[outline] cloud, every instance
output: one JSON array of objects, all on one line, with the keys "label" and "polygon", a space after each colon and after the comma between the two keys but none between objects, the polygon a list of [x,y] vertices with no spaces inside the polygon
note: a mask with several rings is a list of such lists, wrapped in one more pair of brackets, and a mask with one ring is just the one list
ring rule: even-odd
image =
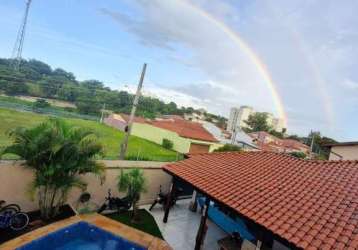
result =
[{"label": "cloud", "polygon": [[[253,48],[267,65],[272,74],[276,86],[288,110],[289,130],[300,133],[306,133],[311,129],[320,129],[329,134],[338,133],[335,115],[345,105],[340,100],[346,93],[340,89],[341,83],[352,89],[356,89],[356,82],[344,81],[357,65],[354,60],[358,55],[355,45],[358,40],[356,26],[358,19],[354,14],[358,3],[351,0],[340,4],[332,2],[328,4],[321,1],[253,1],[238,3],[234,1],[218,1],[198,0],[194,8],[182,1],[137,0],[129,2],[129,8],[139,15],[133,15],[117,10],[102,9],[101,13],[110,16],[125,30],[136,37],[144,46],[161,48],[171,53],[170,58],[179,63],[200,69],[208,78],[204,81],[169,87],[176,93],[191,97],[186,99],[206,106],[209,110],[227,114],[230,107],[242,104],[252,105],[258,109],[268,111],[275,111],[270,93],[257,69],[242,50],[217,25],[194,9],[200,7],[241,35]],[[183,48],[192,51],[191,57],[187,58],[182,56]],[[172,99],[178,97],[173,93]]]},{"label": "cloud", "polygon": [[[147,1],[143,0],[132,2],[128,6],[140,14],[134,16],[124,12],[105,9],[99,9],[102,14],[109,16],[119,24],[121,28],[134,35],[140,43],[146,46],[160,48],[170,53],[169,59],[193,68],[199,69],[208,77],[203,81],[192,84],[188,83],[183,86],[172,86],[176,91],[202,98],[206,92],[206,99],[211,98],[213,102],[221,101],[220,113],[228,114],[231,105],[236,106],[242,104],[252,105],[261,109],[268,111],[274,110],[272,99],[264,80],[253,63],[248,57],[232,39],[228,38],[224,31],[195,8],[182,1]],[[211,7],[221,13],[230,13],[232,17],[235,13],[229,6],[219,2],[214,2]],[[221,91],[212,91],[214,82],[219,86]],[[190,57],[183,57],[182,52],[190,50]],[[209,110],[218,112],[218,108],[207,106]]]},{"label": "cloud", "polygon": [[348,89],[349,90],[358,91],[358,82],[356,81],[354,81],[350,79],[345,79],[342,84],[343,87]]}]

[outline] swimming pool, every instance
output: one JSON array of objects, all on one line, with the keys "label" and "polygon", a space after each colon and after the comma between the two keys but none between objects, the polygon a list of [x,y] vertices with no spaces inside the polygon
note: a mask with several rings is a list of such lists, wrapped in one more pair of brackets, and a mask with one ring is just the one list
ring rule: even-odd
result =
[{"label": "swimming pool", "polygon": [[17,250],[45,250],[49,249],[54,250],[102,250],[143,250],[147,249],[136,244],[86,222],[81,221],[39,238],[21,247],[17,248]]}]

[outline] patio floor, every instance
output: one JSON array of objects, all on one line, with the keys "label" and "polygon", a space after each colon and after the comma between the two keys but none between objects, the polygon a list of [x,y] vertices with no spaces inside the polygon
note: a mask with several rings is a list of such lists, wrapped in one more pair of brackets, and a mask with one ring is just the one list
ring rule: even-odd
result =
[{"label": "patio floor", "polygon": [[[158,205],[152,209],[151,213],[155,219],[165,239],[174,250],[187,250],[194,249],[195,244],[195,240],[197,232],[200,222],[200,215],[199,211],[195,213],[190,211],[188,208],[190,200],[180,200],[170,211],[168,221],[167,223],[163,223],[162,220],[164,215],[164,211],[162,206]],[[208,231],[205,239],[204,248],[206,250],[218,250],[217,240],[218,240],[226,236],[226,233],[208,219]],[[143,208],[149,209],[150,205],[144,205]]]}]

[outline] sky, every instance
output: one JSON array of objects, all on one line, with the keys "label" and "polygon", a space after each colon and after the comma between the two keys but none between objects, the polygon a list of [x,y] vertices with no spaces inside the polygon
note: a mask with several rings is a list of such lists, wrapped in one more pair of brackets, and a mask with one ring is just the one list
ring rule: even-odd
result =
[{"label": "sky", "polygon": [[[25,59],[35,58],[48,63],[54,68],[60,67],[75,74],[78,80],[97,79],[114,89],[135,90],[143,62],[149,63],[144,83],[144,94],[157,97],[167,102],[174,101],[179,105],[205,109],[213,113],[228,117],[230,108],[248,104],[259,111],[271,112],[277,116],[286,117],[289,134],[307,135],[311,129],[341,141],[358,140],[358,14],[358,0],[337,1],[331,0],[167,0],[109,0],[105,1],[87,0],[32,0],[23,53]],[[10,57],[24,10],[25,0],[0,0],[0,57]]]}]

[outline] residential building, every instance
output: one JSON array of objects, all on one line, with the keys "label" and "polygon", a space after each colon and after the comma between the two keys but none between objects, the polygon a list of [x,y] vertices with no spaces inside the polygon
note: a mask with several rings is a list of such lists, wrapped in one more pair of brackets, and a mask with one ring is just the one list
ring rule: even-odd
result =
[{"label": "residential building", "polygon": [[184,115],[184,119],[189,121],[198,122],[205,121],[205,117],[204,113],[198,113],[195,112],[191,113],[185,113]]},{"label": "residential building", "polygon": [[[183,161],[168,164],[162,169],[173,177],[172,185],[174,190],[183,183],[190,186],[194,189],[193,196],[199,191],[204,201],[201,219],[197,226],[196,243],[195,249],[199,249],[204,242],[210,240],[204,234],[216,225],[209,224],[207,217],[223,228],[228,235],[226,239],[230,240],[233,231],[240,234],[244,244],[232,242],[231,249],[245,249],[245,243],[255,244],[251,249],[271,249],[275,250],[298,249],[358,249],[357,231],[358,225],[358,187],[357,183],[358,175],[358,161],[320,161],[299,159],[283,154],[259,151],[251,152],[230,152],[194,155]],[[169,205],[165,211],[163,221],[168,224],[175,223],[175,219],[171,221]]]},{"label": "residential building", "polygon": [[[173,116],[167,116],[152,120],[139,117],[135,117],[132,127],[131,134],[162,145],[163,139],[167,139],[173,142],[173,150],[182,153],[204,153],[211,152],[217,148],[221,147],[222,145],[211,133],[204,128],[202,124],[185,120],[181,117]],[[123,114],[114,114],[105,119],[105,123],[109,125],[117,128],[123,131],[126,126],[130,116]]]},{"label": "residential building", "polygon": [[[215,125],[215,124],[208,122],[202,122],[202,124],[206,130],[207,130],[222,144],[233,144],[241,147],[245,150],[257,150],[257,146],[253,143],[253,139],[247,134],[243,131],[241,130],[237,130],[233,133],[223,130]],[[235,139],[232,138],[232,136],[235,136]]]},{"label": "residential building", "polygon": [[329,148],[330,152],[329,156],[329,160],[358,160],[358,141],[353,141],[351,142],[345,142],[329,144],[325,145],[325,146]]},{"label": "residential building", "polygon": [[[233,132],[236,128],[244,128],[248,127],[245,121],[249,118],[249,116],[256,113],[258,111],[255,111],[252,107],[246,106],[241,106],[240,108],[236,108],[236,107],[231,108],[227,127],[227,131]],[[274,117],[274,115],[270,113],[266,112],[267,116],[267,124],[272,127],[275,131],[279,132],[283,132],[282,131],[284,127],[283,119]]]},{"label": "residential building", "polygon": [[270,134],[264,131],[258,131],[260,132],[255,132],[249,133],[249,135],[257,146],[259,148],[262,150],[281,153],[304,152],[302,153],[308,154],[310,150],[309,146],[306,145],[296,140],[290,139],[281,139]]},{"label": "residential building", "polygon": [[[125,114],[121,113],[123,114],[112,114],[105,118],[104,119],[104,123],[110,126],[118,129],[122,131],[125,131],[127,124],[129,120],[129,115]],[[145,118],[139,117],[134,117],[134,122],[145,122],[146,120]]]}]

